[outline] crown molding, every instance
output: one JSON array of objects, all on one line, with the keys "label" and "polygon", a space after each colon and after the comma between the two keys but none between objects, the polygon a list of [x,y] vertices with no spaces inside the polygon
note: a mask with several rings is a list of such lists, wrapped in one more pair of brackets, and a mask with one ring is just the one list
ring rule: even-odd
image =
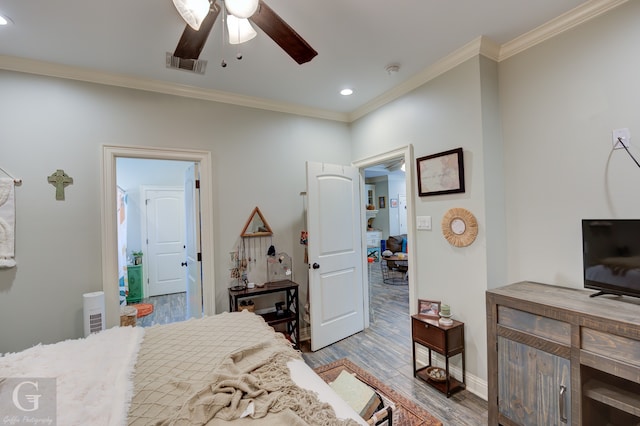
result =
[{"label": "crown molding", "polygon": [[500,46],[487,38],[482,36],[473,40],[404,82],[349,113],[344,113],[305,107],[299,105],[240,95],[232,93],[198,88],[190,86],[145,79],[119,74],[114,74],[9,56],[0,55],[0,69],[114,86],[147,91],[240,106],[328,120],[350,123],[410,92],[466,61],[478,55],[482,55],[498,62],[502,61],[596,17],[628,1],[629,0],[591,0]]},{"label": "crown molding", "polygon": [[352,122],[417,88],[465,61],[479,54],[499,62],[592,19],[628,1],[629,0],[592,0],[559,16],[503,45],[499,45],[484,36],[479,37],[447,56],[410,79],[379,96],[349,114],[349,121]]},{"label": "crown molding", "polygon": [[99,71],[16,57],[0,55],[0,69],[19,72],[73,80],[147,91],[196,99],[297,115],[343,122],[348,122],[348,115],[349,114],[305,107],[299,105],[273,101],[226,92],[205,89],[155,80],[144,79],[121,74],[107,73]]},{"label": "crown molding", "polygon": [[414,76],[358,108],[349,114],[349,121],[352,122],[360,118],[394,100],[414,90],[464,62],[480,53],[483,37],[478,37]]},{"label": "crown molding", "polygon": [[629,0],[591,0],[565,13],[530,31],[502,45],[500,49],[499,61],[502,61],[549,39],[596,17],[618,6],[627,2]]}]

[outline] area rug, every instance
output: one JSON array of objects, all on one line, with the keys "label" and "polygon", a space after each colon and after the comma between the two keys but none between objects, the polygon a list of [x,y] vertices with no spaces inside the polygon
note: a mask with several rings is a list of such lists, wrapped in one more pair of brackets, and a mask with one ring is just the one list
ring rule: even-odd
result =
[{"label": "area rug", "polygon": [[330,383],[336,379],[343,370],[355,375],[360,380],[375,389],[383,399],[393,402],[395,407],[393,411],[393,426],[443,426],[442,422],[407,398],[401,395],[364,370],[345,358],[313,369],[325,382]]}]

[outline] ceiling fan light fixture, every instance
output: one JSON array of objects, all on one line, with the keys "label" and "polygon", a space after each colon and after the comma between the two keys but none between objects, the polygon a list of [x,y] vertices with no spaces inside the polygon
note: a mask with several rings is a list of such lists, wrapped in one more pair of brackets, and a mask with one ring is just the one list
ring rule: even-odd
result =
[{"label": "ceiling fan light fixture", "polygon": [[245,19],[251,17],[255,13],[257,9],[259,4],[259,0],[226,0],[225,5],[229,14],[241,19]]},{"label": "ceiling fan light fixture", "polygon": [[0,26],[6,26],[12,24],[13,24],[13,22],[9,17],[5,15],[0,13]]},{"label": "ceiling fan light fixture", "polygon": [[174,5],[181,16],[188,25],[195,30],[198,31],[202,22],[209,12],[210,10],[210,4],[208,0],[173,0]]},{"label": "ceiling fan light fixture", "polygon": [[248,19],[240,19],[232,15],[227,15],[227,26],[230,44],[240,44],[248,41],[254,38],[257,34]]}]

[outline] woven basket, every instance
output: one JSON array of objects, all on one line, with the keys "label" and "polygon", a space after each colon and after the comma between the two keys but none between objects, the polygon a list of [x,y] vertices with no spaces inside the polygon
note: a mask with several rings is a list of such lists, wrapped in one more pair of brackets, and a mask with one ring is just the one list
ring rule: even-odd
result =
[{"label": "woven basket", "polygon": [[255,310],[255,305],[253,304],[251,305],[242,305],[238,308],[242,311],[242,310],[246,310],[250,312],[254,312]]},{"label": "woven basket", "polygon": [[120,316],[120,326],[136,326],[137,313],[137,309],[133,307],[129,306],[123,306],[120,311],[121,315]]}]

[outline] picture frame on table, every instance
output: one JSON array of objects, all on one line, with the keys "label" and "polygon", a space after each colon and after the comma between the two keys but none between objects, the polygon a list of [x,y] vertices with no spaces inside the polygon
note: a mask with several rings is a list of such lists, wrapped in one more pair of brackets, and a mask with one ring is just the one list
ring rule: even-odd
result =
[{"label": "picture frame on table", "polygon": [[416,159],[419,196],[427,196],[456,193],[465,193],[465,187],[464,172],[463,149],[461,148],[454,149],[422,157]]},{"label": "picture frame on table", "polygon": [[439,319],[439,315],[440,311],[441,301],[422,299],[418,299],[418,314],[424,317],[434,319]]}]

